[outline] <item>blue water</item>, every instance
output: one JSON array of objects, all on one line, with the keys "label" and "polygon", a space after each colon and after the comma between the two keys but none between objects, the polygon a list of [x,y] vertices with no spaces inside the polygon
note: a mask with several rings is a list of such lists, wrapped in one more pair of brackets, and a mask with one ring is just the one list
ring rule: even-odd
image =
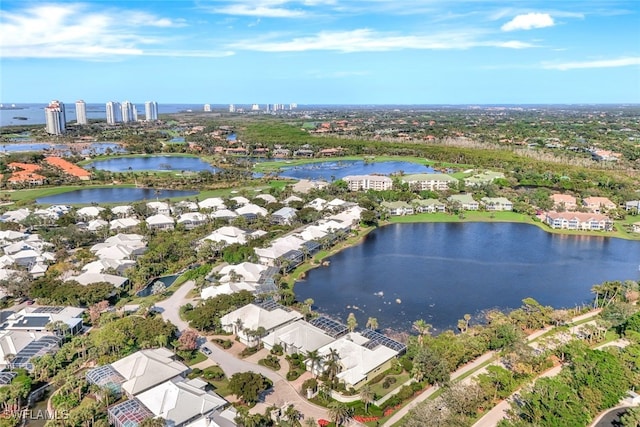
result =
[{"label": "blue water", "polygon": [[[20,142],[18,143],[9,143],[0,145],[0,153],[11,152],[40,151],[52,151],[52,150],[71,153],[71,146],[64,144],[34,143],[28,142]],[[82,154],[104,154],[109,149],[113,152],[123,152],[125,151],[121,145],[111,142],[90,143],[90,147],[79,151]]]},{"label": "blue water", "polygon": [[185,171],[209,171],[214,172],[219,170],[197,157],[173,156],[147,156],[143,157],[116,157],[109,159],[93,161],[84,167],[88,169],[93,168],[115,172],[140,171],[155,171],[170,170],[178,172]]},{"label": "blue water", "polygon": [[48,204],[64,204],[62,205],[75,204],[104,203],[133,202],[143,200],[154,200],[158,199],[162,200],[175,197],[185,197],[198,194],[198,191],[176,190],[158,190],[147,188],[92,188],[72,191],[55,195],[43,197],[36,200],[37,203]]},{"label": "blue water", "polygon": [[343,178],[349,175],[354,175],[377,174],[388,175],[401,172],[405,174],[426,173],[432,173],[435,171],[429,166],[415,163],[400,161],[391,161],[368,163],[353,160],[355,161],[332,161],[313,163],[297,166],[283,166],[279,175],[283,177],[298,179],[306,179],[331,181]]},{"label": "blue water", "polygon": [[317,268],[308,272],[306,280],[295,283],[297,300],[313,298],[318,310],[345,322],[349,312],[354,312],[360,325],[364,325],[369,317],[376,317],[382,329],[409,331],[414,320],[424,319],[438,330],[453,328],[466,312],[478,319],[489,308],[512,309],[520,306],[523,298],[532,297],[545,305],[556,307],[571,307],[592,301],[591,286],[610,280],[639,280],[640,242],[611,238],[559,235],[548,233],[533,225],[509,223],[418,223],[389,225],[372,231],[361,244],[347,249],[329,258],[330,266]]}]

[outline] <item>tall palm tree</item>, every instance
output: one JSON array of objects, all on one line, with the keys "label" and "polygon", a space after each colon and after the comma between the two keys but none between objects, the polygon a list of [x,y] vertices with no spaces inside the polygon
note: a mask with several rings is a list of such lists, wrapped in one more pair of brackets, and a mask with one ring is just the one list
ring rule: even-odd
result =
[{"label": "tall palm tree", "polygon": [[342,402],[335,401],[329,404],[327,411],[330,417],[337,427],[339,427],[346,423],[352,416],[352,409]]},{"label": "tall palm tree", "polygon": [[424,336],[429,335],[432,328],[431,324],[426,323],[426,321],[422,319],[419,319],[414,322],[412,326],[418,333],[418,338],[420,345],[421,343],[422,345]]},{"label": "tall palm tree", "polygon": [[331,382],[335,378],[340,371],[340,365],[339,361],[340,359],[340,355],[336,349],[330,348],[328,353],[325,356],[324,365],[325,371],[328,375]]},{"label": "tall palm tree", "polygon": [[366,324],[366,327],[373,330],[377,330],[379,326],[377,318],[373,317],[369,317]]},{"label": "tall palm tree", "polygon": [[360,395],[360,399],[365,406],[365,412],[369,413],[368,412],[368,406],[374,401],[375,395],[370,385],[366,384],[361,388],[359,393]]},{"label": "tall palm tree", "polygon": [[301,422],[299,421],[303,418],[303,414],[298,410],[297,410],[293,404],[290,404],[285,411],[284,415],[289,423],[293,427],[301,427]]},{"label": "tall palm tree", "polygon": [[319,369],[321,365],[322,360],[322,356],[319,354],[318,350],[311,350],[313,351],[308,351],[306,355],[309,365],[309,369],[314,376],[315,378],[317,370],[315,369]]},{"label": "tall palm tree", "polygon": [[348,327],[350,332],[353,332],[358,325],[357,321],[355,317],[354,313],[349,313],[347,320],[347,325]]}]

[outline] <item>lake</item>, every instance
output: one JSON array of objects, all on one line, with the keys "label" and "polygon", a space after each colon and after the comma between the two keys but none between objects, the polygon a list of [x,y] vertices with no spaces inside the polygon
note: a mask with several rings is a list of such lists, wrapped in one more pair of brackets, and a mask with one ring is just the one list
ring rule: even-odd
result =
[{"label": "lake", "polygon": [[131,202],[145,200],[163,200],[168,198],[192,196],[199,193],[198,191],[176,190],[159,190],[156,194],[156,189],[146,188],[91,188],[87,189],[81,189],[40,198],[36,200],[37,203],[48,204],[61,204],[65,205],[72,204],[108,203]]},{"label": "lake", "polygon": [[0,153],[35,151],[58,151],[66,153],[72,153],[72,148],[76,149],[80,146],[84,147],[78,151],[82,154],[103,154],[109,150],[113,152],[124,152],[125,150],[120,144],[112,142],[104,142],[85,144],[81,144],[75,147],[65,144],[55,144],[31,142],[23,142],[19,143],[2,144],[0,147]]},{"label": "lake", "polygon": [[342,161],[332,161],[312,163],[298,166],[282,166],[282,171],[279,175],[283,177],[298,179],[322,180],[331,181],[335,179],[340,179],[350,175],[356,175],[377,174],[388,175],[402,171],[404,174],[427,173],[433,173],[434,169],[427,165],[401,161],[390,161],[366,163],[360,160],[356,161],[340,160]]},{"label": "lake", "polygon": [[361,243],[329,258],[330,266],[317,268],[308,272],[306,280],[296,282],[295,291],[298,301],[313,297],[317,310],[344,322],[350,312],[354,312],[360,326],[365,326],[368,317],[376,317],[382,329],[408,331],[415,320],[424,319],[439,331],[456,327],[457,321],[467,312],[477,321],[488,308],[512,309],[519,307],[523,298],[532,297],[541,303],[558,308],[571,307],[592,301],[591,286],[609,280],[639,280],[640,242],[612,238],[550,234],[533,225],[513,223],[416,223],[412,224],[393,224],[374,230]]},{"label": "lake", "polygon": [[166,171],[170,170],[178,172],[185,171],[191,171],[193,172],[206,171],[214,172],[219,170],[201,159],[196,157],[178,156],[145,156],[143,157],[116,157],[109,159],[93,161],[85,166],[86,170],[92,168],[114,172],[141,171]]}]

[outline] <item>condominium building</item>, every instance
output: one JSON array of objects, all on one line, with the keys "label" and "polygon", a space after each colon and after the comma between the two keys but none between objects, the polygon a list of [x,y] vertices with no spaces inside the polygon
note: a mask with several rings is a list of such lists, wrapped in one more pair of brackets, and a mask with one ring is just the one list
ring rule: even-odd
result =
[{"label": "condominium building", "polygon": [[457,179],[448,175],[436,173],[438,174],[418,174],[406,175],[402,177],[402,182],[409,184],[410,188],[421,191],[425,190],[434,191],[445,191],[458,183]]},{"label": "condominium building", "polygon": [[[145,120],[148,121],[154,121],[158,120],[158,106],[157,102],[153,101],[148,101],[146,102],[145,103]],[[206,106],[205,107],[205,111],[207,111]]]},{"label": "condominium building", "polygon": [[63,103],[57,100],[53,100],[45,109],[45,113],[46,129],[47,133],[54,135],[60,135],[65,133],[66,129],[66,120],[65,107]]},{"label": "condominium building", "polygon": [[355,175],[353,176],[345,176],[343,179],[347,184],[350,191],[368,190],[370,189],[375,190],[388,190],[392,188],[392,179],[386,176],[376,175]]},{"label": "condominium building", "polygon": [[107,123],[112,125],[121,122],[121,112],[120,103],[111,101],[106,103],[106,115]]},{"label": "condominium building", "polygon": [[136,121],[135,107],[132,103],[128,101],[125,101],[121,104],[122,120],[123,123],[127,123]]},{"label": "condominium building", "polygon": [[81,125],[85,125],[89,122],[87,121],[86,108],[86,104],[83,100],[79,100],[75,102],[76,116],[76,123]]},{"label": "condominium building", "polygon": [[234,112],[236,111],[235,105],[234,104],[230,104],[229,107],[229,112],[233,113]]},{"label": "condominium building", "polygon": [[211,112],[211,105],[209,104],[204,104],[204,106],[203,110],[206,112]]}]

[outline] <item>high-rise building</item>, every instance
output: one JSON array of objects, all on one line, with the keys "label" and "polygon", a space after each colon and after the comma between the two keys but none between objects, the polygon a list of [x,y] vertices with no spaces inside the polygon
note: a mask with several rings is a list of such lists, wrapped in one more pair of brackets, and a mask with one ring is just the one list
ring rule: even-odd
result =
[{"label": "high-rise building", "polygon": [[66,117],[65,108],[63,103],[57,100],[53,100],[45,109],[45,113],[46,129],[47,133],[55,135],[60,135],[66,132]]},{"label": "high-rise building", "polygon": [[157,102],[153,101],[148,101],[146,102],[145,103],[145,120],[148,121],[154,121],[158,120],[158,106]]},{"label": "high-rise building", "polygon": [[211,105],[209,104],[204,104],[204,106],[203,110],[206,112],[211,112]]},{"label": "high-rise building", "polygon": [[234,112],[236,111],[235,105],[234,104],[230,104],[229,107],[229,112],[233,113]]},{"label": "high-rise building", "polygon": [[125,101],[121,103],[122,120],[123,123],[127,123],[135,121],[134,112],[134,106],[131,102],[127,101]]},{"label": "high-rise building", "polygon": [[106,116],[108,124],[113,125],[121,121],[120,117],[121,112],[120,103],[111,101],[106,103]]},{"label": "high-rise building", "polygon": [[138,113],[136,105],[133,105],[133,120],[137,122],[138,120]]},{"label": "high-rise building", "polygon": [[83,100],[79,100],[75,102],[76,116],[76,123],[80,125],[85,125],[88,123],[86,113],[86,105],[84,101]]}]

